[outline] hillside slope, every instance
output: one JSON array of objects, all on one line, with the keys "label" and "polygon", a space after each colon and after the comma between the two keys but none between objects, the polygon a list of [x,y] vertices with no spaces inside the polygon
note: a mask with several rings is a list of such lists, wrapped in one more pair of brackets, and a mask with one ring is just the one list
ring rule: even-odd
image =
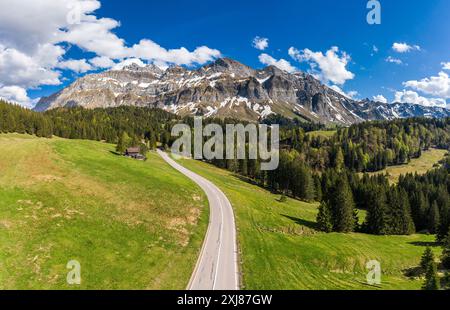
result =
[{"label": "hillside slope", "polygon": [[[357,233],[347,234],[334,233],[328,234],[318,232],[315,228],[315,222],[318,204],[310,204],[290,199],[285,203],[278,202],[279,195],[274,195],[267,191],[243,181],[229,172],[198,161],[182,160],[182,164],[189,169],[209,179],[222,189],[233,204],[237,222],[243,274],[243,288],[248,289],[414,289],[420,289],[423,281],[410,279],[404,275],[407,270],[418,265],[426,245],[434,241],[434,235],[391,236],[376,236]],[[376,287],[367,285],[366,278],[367,272],[366,263],[371,260],[377,260],[381,263],[382,273],[382,284]],[[441,248],[436,248],[437,255]],[[366,213],[361,212],[360,218]]]},{"label": "hillside slope", "polygon": [[[136,161],[113,154],[114,146],[97,142],[59,139],[40,139],[23,135],[9,134],[0,136],[0,242],[0,289],[185,289],[195,265],[206,230],[208,219],[207,200],[200,188],[167,165],[155,154],[151,153],[147,162]],[[81,286],[69,286],[66,282],[66,263],[71,260],[78,260],[81,265]]]}]

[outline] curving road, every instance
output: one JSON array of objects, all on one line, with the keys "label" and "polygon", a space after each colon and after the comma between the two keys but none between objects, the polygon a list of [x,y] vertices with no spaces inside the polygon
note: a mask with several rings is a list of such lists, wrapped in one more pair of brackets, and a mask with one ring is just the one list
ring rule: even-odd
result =
[{"label": "curving road", "polygon": [[222,191],[209,181],[178,164],[166,153],[158,150],[158,154],[171,166],[198,184],[204,191],[208,197],[210,208],[210,219],[208,229],[200,255],[187,289],[192,290],[239,290],[239,281],[236,240],[236,229],[234,215],[231,204]]}]

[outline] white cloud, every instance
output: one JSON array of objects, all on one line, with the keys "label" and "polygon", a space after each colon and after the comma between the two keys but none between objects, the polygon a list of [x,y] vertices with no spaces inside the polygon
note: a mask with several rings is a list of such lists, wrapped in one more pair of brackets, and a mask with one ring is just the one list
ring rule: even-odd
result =
[{"label": "white cloud", "polygon": [[373,101],[378,102],[384,103],[388,103],[388,100],[382,95],[376,95],[378,96],[373,96]]},{"label": "white cloud", "polygon": [[359,95],[358,91],[350,91],[346,94],[352,99],[353,99],[357,98],[355,97]]},{"label": "white cloud", "polygon": [[355,75],[347,69],[347,65],[352,58],[345,52],[339,52],[339,47],[333,47],[324,54],[321,52],[314,52],[308,49],[300,51],[292,46],[289,50],[289,55],[294,59],[301,62],[308,62],[310,65],[312,70],[320,79],[326,83],[331,82],[338,85],[343,85],[348,80],[354,79]]},{"label": "white cloud", "polygon": [[37,47],[36,53],[31,55],[34,61],[40,66],[46,68],[52,68],[56,66],[59,61],[63,57],[66,52],[61,46],[46,43]]},{"label": "white cloud", "polygon": [[354,99],[360,94],[356,91],[350,91],[346,93],[346,92],[342,90],[339,86],[335,85],[332,85],[328,87],[340,94],[350,99]]},{"label": "white cloud", "polygon": [[[428,106],[450,107],[450,105],[447,105],[446,100],[450,98],[450,82],[449,75],[441,70],[437,76],[433,76],[419,80],[411,80],[403,83],[404,86],[414,90],[405,90],[395,93],[395,101],[402,102],[406,102]],[[424,97],[418,94],[416,91],[420,92],[420,93],[432,96],[432,98]],[[443,64],[444,68],[445,64]]]},{"label": "white cloud", "polygon": [[73,21],[69,18],[75,13],[79,16],[81,24],[94,17],[89,14],[100,8],[100,2],[96,0],[42,0],[38,1],[32,0],[2,0],[0,15],[0,24],[1,34],[0,36],[2,43],[11,48],[19,50],[25,53],[34,53],[38,46],[47,43],[54,44],[61,40],[61,35],[71,27],[70,22]]},{"label": "white cloud", "polygon": [[147,39],[142,39],[139,43],[129,47],[125,46],[124,40],[118,37],[111,31],[120,25],[117,21],[107,18],[102,18],[91,21],[72,27],[70,31],[63,36],[65,41],[75,44],[88,51],[93,52],[100,56],[107,57],[111,59],[138,58],[154,63],[165,64],[186,65],[203,64],[221,56],[220,51],[205,46],[197,47],[194,51],[190,51],[183,47],[176,49],[167,50],[151,40]]},{"label": "white cloud", "polygon": [[400,59],[392,57],[393,56],[388,56],[385,60],[386,62],[393,63],[400,65],[403,63]]},{"label": "white cloud", "polygon": [[398,102],[399,103],[405,103],[416,104],[426,106],[433,106],[446,107],[446,104],[447,105],[445,100],[440,98],[426,98],[421,96],[417,93],[413,91],[408,90],[405,90],[401,91],[396,91],[395,96],[394,103]]},{"label": "white cloud", "polygon": [[0,98],[9,102],[16,103],[17,103],[23,106],[30,108],[35,104],[37,100],[33,100],[28,97],[27,92],[25,89],[17,86],[6,86],[4,87],[0,87]]},{"label": "white cloud", "polygon": [[[94,68],[108,68],[114,66],[115,62],[130,58],[140,58],[146,61],[162,66],[166,66],[170,64],[185,65],[203,64],[221,56],[220,51],[204,46],[200,46],[192,51],[182,48],[167,50],[151,40],[145,39],[132,46],[127,45],[124,39],[116,35],[113,31],[121,25],[115,19],[98,17],[93,13],[102,6],[99,0],[19,0],[1,0],[0,21],[0,85],[7,86],[17,86],[25,89],[37,87],[43,85],[60,85],[60,74],[58,68],[69,69],[81,74]],[[60,45],[67,43],[77,46],[87,52],[97,54],[88,62],[84,60],[63,59],[67,51]]]},{"label": "white cloud", "polygon": [[78,73],[84,73],[90,71],[94,69],[91,64],[90,64],[85,60],[87,59],[82,59],[78,60],[69,60],[63,61],[57,64],[56,67],[62,69],[70,70],[75,72]]},{"label": "white cloud", "polygon": [[122,70],[123,68],[131,65],[134,64],[138,65],[140,67],[144,67],[146,64],[141,60],[137,58],[129,58],[131,59],[127,59],[115,65],[112,69],[113,70]]},{"label": "white cloud", "polygon": [[450,70],[450,62],[442,62],[441,65],[443,66],[443,70]]},{"label": "white cloud", "polygon": [[284,59],[277,60],[271,56],[267,54],[264,53],[259,56],[259,60],[262,64],[267,65],[271,65],[276,67],[287,72],[292,73],[298,70],[295,67],[290,64],[290,62]]},{"label": "white cloud", "polygon": [[144,39],[130,49],[127,54],[128,57],[133,57],[142,59],[154,63],[163,64],[161,63],[169,64],[184,65],[203,64],[221,56],[220,51],[203,46],[197,48],[191,52],[184,48],[167,50],[151,40]]},{"label": "white cloud", "polygon": [[404,53],[409,52],[415,50],[420,51],[421,49],[421,47],[417,45],[412,45],[414,46],[409,45],[406,43],[394,43],[392,47],[393,50],[399,53]]},{"label": "white cloud", "polygon": [[268,48],[269,44],[269,39],[267,38],[263,38],[258,36],[256,37],[255,37],[252,43],[254,48],[259,49],[257,50],[262,50],[262,51]]},{"label": "white cloud", "polygon": [[42,60],[44,64],[52,62],[48,59],[44,59],[39,57],[34,57],[41,52],[38,50],[35,55],[30,56],[15,49],[5,48],[0,45],[0,84],[7,86],[17,86],[25,88],[32,88],[37,87],[40,85],[60,85],[60,73],[56,71],[52,71],[47,67],[40,64]]},{"label": "white cloud", "polygon": [[406,87],[408,87],[426,94],[446,99],[450,98],[450,82],[449,75],[444,72],[439,72],[438,76],[434,76],[427,78],[425,78],[419,81],[415,80],[408,81],[402,84]]},{"label": "white cloud", "polygon": [[75,45],[87,51],[95,53],[100,56],[105,56],[110,58],[117,59],[126,57],[128,52],[124,40],[120,38],[111,31],[121,25],[118,21],[108,18],[97,19],[94,15],[92,18],[81,23],[69,26],[69,30],[60,35],[60,42],[68,42]]},{"label": "white cloud", "polygon": [[105,69],[113,67],[115,64],[115,62],[109,58],[105,56],[98,56],[89,60],[89,61],[94,67],[102,69]]}]

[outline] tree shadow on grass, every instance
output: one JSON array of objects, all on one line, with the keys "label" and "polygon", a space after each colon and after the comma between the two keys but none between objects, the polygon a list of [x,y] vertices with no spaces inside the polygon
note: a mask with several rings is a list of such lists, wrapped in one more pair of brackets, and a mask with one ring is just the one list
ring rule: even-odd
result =
[{"label": "tree shadow on grass", "polygon": [[415,242],[410,242],[408,243],[415,246],[426,247],[440,247],[441,245],[440,243],[436,242],[431,242],[417,241],[413,241]]},{"label": "tree shadow on grass", "polygon": [[[235,173],[232,173],[232,176],[241,181],[252,185],[259,186],[260,186],[256,181],[248,177],[243,176]],[[264,189],[266,188],[260,187]]]},{"label": "tree shadow on grass", "polygon": [[118,156],[122,156],[122,154],[118,152],[114,151],[108,151],[112,154]]},{"label": "tree shadow on grass", "polygon": [[289,216],[287,215],[281,214],[281,216],[282,216],[293,221],[297,224],[300,225],[305,226],[311,229],[318,230],[318,226],[316,222],[314,222],[298,218]]},{"label": "tree shadow on grass", "polygon": [[417,266],[408,268],[402,270],[403,275],[411,279],[417,278],[423,275],[423,271],[420,266]]}]

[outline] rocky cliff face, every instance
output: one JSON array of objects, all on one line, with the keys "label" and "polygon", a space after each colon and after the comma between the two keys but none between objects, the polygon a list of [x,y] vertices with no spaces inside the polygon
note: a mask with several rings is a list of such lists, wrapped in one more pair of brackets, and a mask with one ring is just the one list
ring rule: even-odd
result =
[{"label": "rocky cliff face", "polygon": [[41,111],[61,107],[105,108],[126,105],[156,107],[181,115],[202,115],[206,117],[230,117],[253,121],[257,121],[275,113],[290,117],[299,116],[311,121],[325,123],[335,123],[346,125],[366,120],[383,119],[391,119],[399,117],[420,116],[441,117],[450,115],[447,109],[428,108],[403,104],[391,105],[367,101],[354,101],[322,84],[312,76],[304,73],[290,74],[271,66],[258,71],[233,60],[224,58],[198,69],[191,70],[181,67],[172,67],[164,71],[153,65],[141,67],[135,64],[116,71],[112,70],[97,74],[88,75],[78,80],[68,87],[50,97],[42,98],[34,110]]}]

